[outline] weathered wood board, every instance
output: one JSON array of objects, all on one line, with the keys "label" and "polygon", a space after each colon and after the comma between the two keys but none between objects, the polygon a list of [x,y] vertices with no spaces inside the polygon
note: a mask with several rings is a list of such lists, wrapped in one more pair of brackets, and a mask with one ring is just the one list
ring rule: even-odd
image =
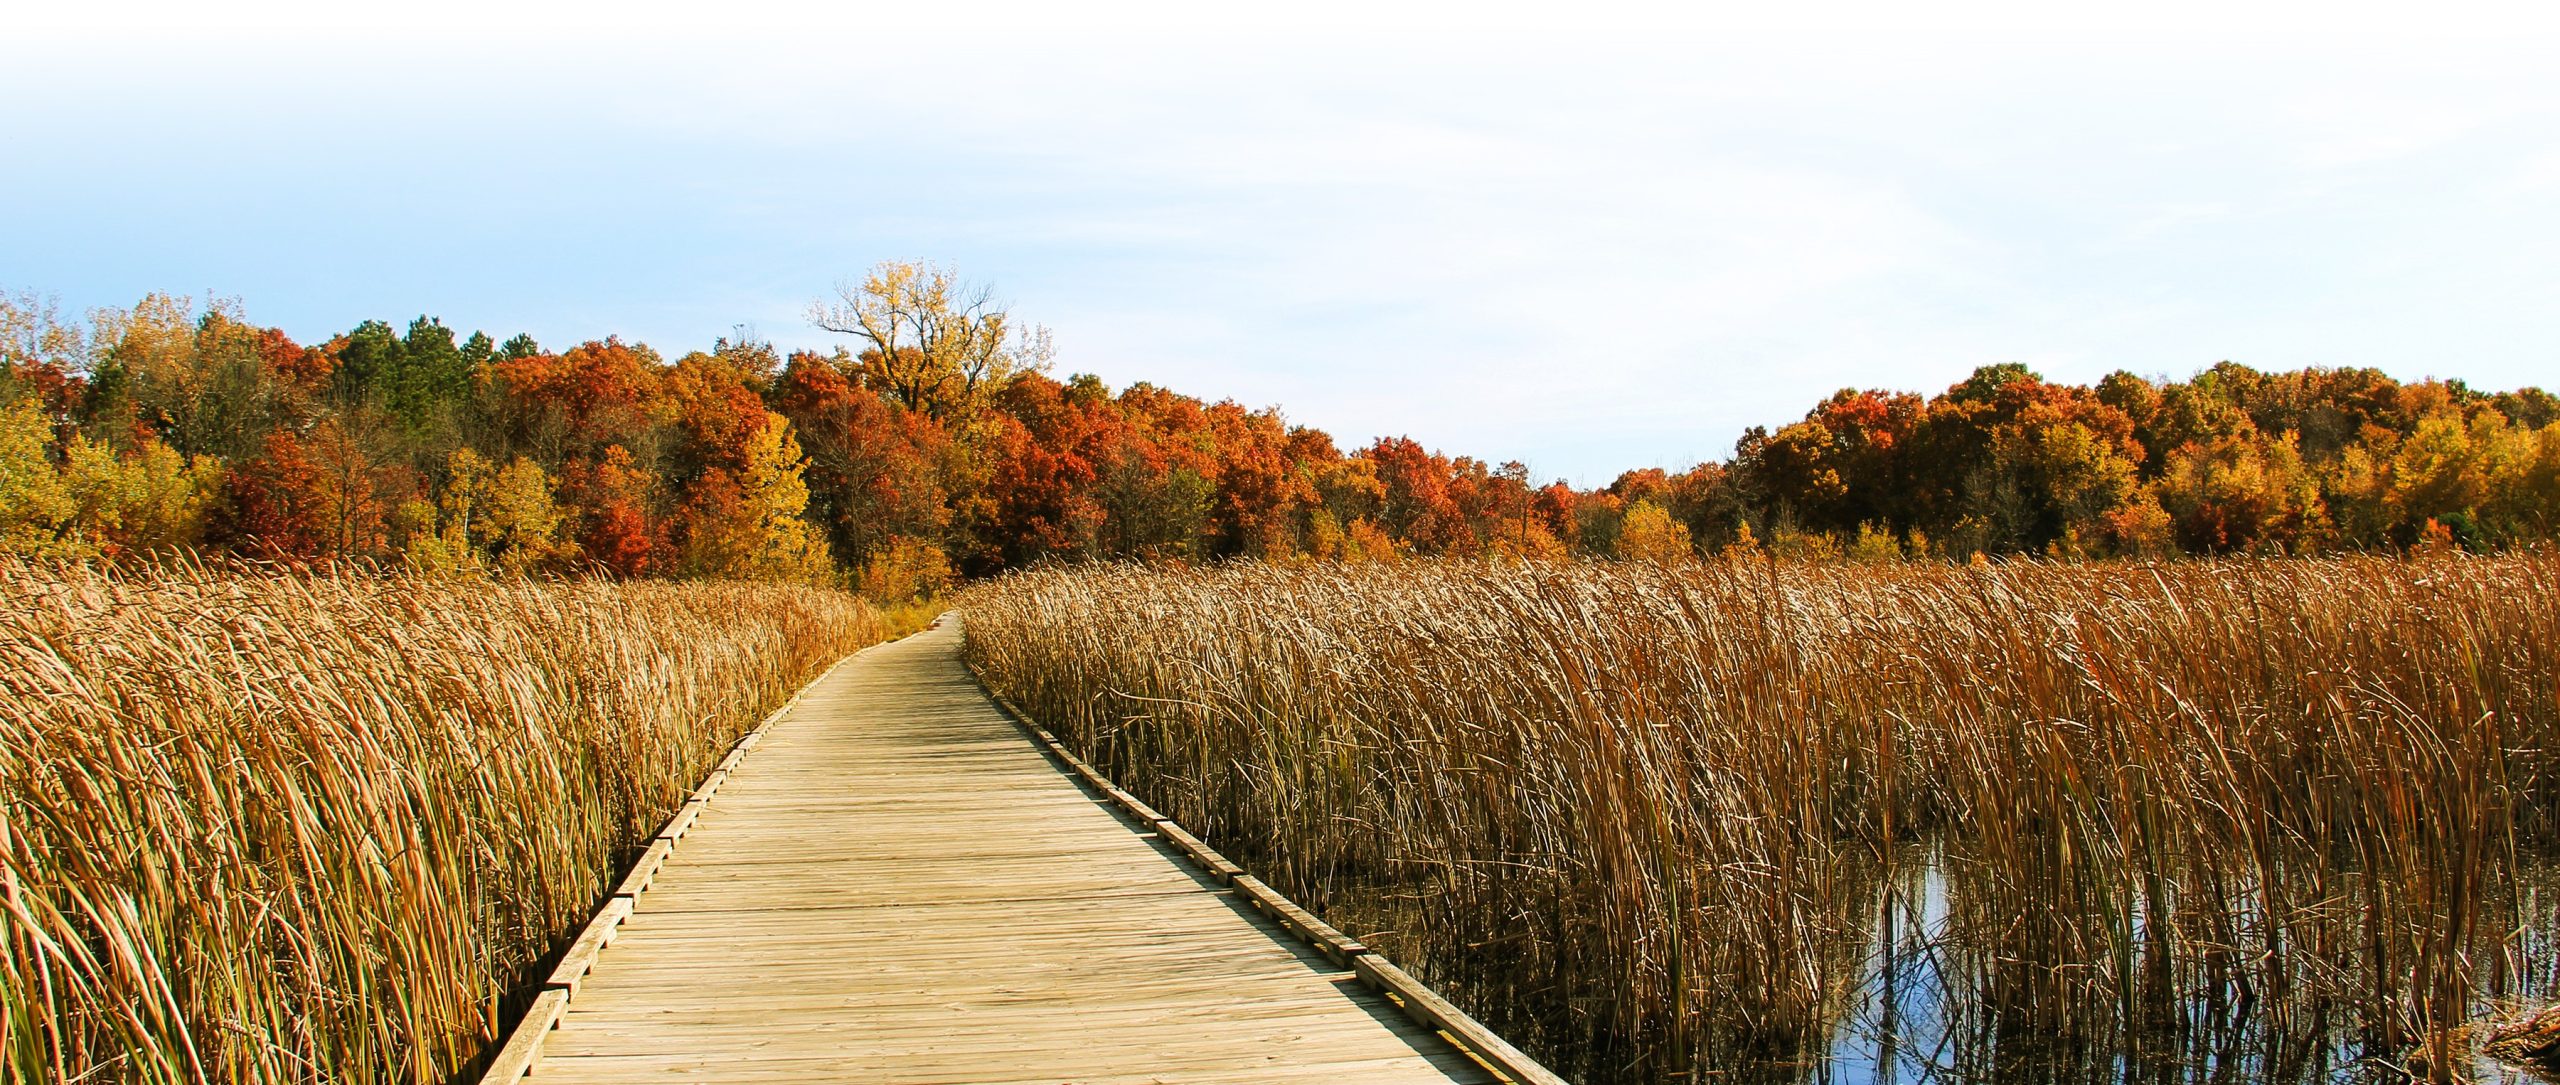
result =
[{"label": "weathered wood board", "polygon": [[1084,1085],[1171,1082],[1494,1082],[1481,1065],[1189,863],[1165,839],[1063,775],[983,694],[958,660],[958,630],[949,626],[867,652],[808,690],[729,771],[582,979],[529,1072],[536,1082],[827,1082]]}]

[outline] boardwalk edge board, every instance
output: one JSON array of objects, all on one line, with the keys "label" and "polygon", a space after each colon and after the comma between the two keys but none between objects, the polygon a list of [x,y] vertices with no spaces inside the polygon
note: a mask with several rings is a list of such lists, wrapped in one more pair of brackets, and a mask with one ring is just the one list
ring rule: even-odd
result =
[{"label": "boardwalk edge board", "polygon": [[480,1079],[480,1085],[515,1085],[531,1074],[546,1035],[558,1025],[583,978],[594,969],[597,959],[635,909],[637,897],[649,889],[675,848],[726,779],[771,728],[826,678],[878,644],[842,657],[806,683],[738,739],[649,842],[634,865],[576,937]]},{"label": "boardwalk edge board", "polygon": [[1012,701],[988,689],[987,697],[1045,752],[1140,823],[1152,829],[1198,867],[1328,959],[1353,970],[1360,982],[1385,996],[1412,1019],[1437,1032],[1496,1076],[1519,1085],[1566,1085],[1570,1084],[1384,957],[1314,916],[1174,822],[1109,780]]}]

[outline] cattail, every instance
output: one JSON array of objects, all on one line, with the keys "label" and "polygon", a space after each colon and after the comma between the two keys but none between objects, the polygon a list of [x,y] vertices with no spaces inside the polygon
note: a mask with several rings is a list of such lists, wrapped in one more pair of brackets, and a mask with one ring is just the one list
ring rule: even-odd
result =
[{"label": "cattail", "polygon": [[2246,1034],[2256,1077],[2314,1072],[2349,1027],[2370,1050],[2437,1042],[2488,999],[2552,984],[2546,909],[2515,889],[2520,868],[2560,851],[2550,779],[2560,760],[2560,554],[2475,558],[2192,561],[2166,564],[1440,564],[1049,569],[1004,577],[966,595],[968,656],[984,681],[1048,722],[1088,760],[1342,926],[1455,990],[1468,1009],[1583,1078],[1639,1080],[1761,1066],[1780,1079],[1872,1010],[1882,946],[1926,943],[1925,969],[1898,960],[1893,984],[1934,983],[1949,1059],[1986,1075],[2042,1058],[2057,1076],[2103,1075],[2138,1036],[2212,1050]]},{"label": "cattail", "polygon": [[0,559],[0,1081],[445,1083],[467,1073],[509,1020],[541,960],[590,914],[625,862],[739,733],[821,667],[888,632],[868,606],[831,590],[727,583],[495,582],[220,569],[185,563],[124,572]]}]

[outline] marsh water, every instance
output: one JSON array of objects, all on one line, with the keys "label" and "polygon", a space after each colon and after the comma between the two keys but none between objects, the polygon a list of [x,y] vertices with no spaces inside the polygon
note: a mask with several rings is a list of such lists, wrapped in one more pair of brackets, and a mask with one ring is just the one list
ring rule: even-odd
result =
[{"label": "marsh water", "polygon": [[[1964,864],[1932,848],[1913,847],[1833,884],[1831,944],[1814,953],[1827,995],[1811,1019],[1773,1030],[1710,994],[1698,1001],[1696,1037],[1677,1055],[1665,1044],[1543,1038],[1549,1065],[1584,1085],[1660,1085],[1708,1081],[1738,1085],[1921,1085],[1986,1082],[2067,1085],[2313,1085],[2442,1081],[2489,1085],[2560,1085],[2560,1080],[2483,1052],[2473,1028],[2445,1034],[2446,1072],[2430,1074],[2423,1026],[2413,1023],[2406,978],[2378,984],[2353,937],[2369,934],[2353,888],[2296,898],[2283,922],[2269,925],[2245,906],[2207,915],[2195,907],[2130,918],[2133,942],[2120,962],[2032,963],[2013,954],[2024,915],[1981,906],[1982,886],[1967,884]],[[2465,1018],[2482,1025],[2560,1001],[2560,862],[2522,863],[2520,875],[2480,908],[2485,920],[2465,951]],[[1388,914],[1341,917],[1390,954],[1395,952]],[[2392,999],[2395,990],[2403,1004],[2395,1023],[2374,1010]],[[1529,1021],[1514,1019],[1500,1027],[1534,1033]]]},{"label": "marsh water", "polygon": [[[2001,1003],[1997,975],[2007,963],[1986,954],[1986,931],[1972,930],[1950,899],[1949,866],[1944,856],[1924,851],[1898,857],[1893,874],[1875,887],[1861,960],[1836,999],[1819,1041],[1788,1057],[1707,1056],[1688,1071],[1646,1074],[1657,1078],[1833,1085],[1914,1085],[1945,1082],[2199,1083],[2311,1083],[2427,1080],[2423,1041],[2377,1042],[2375,1023],[2346,1001],[2316,993],[2286,995],[2266,990],[2285,981],[2265,955],[2219,967],[2198,960],[2212,954],[2191,943],[2160,952],[2188,958],[2158,961],[2156,976],[2185,978],[2106,993],[2061,1009]],[[2470,947],[2472,1013],[2481,1021],[2495,1020],[2560,997],[2560,866],[2546,863],[2532,868],[2490,910],[2506,920]],[[2484,1053],[2470,1030],[2458,1030],[2443,1048],[2453,1056],[2441,1079],[2503,1085],[2548,1085],[2559,1080]],[[2370,985],[2370,979],[2334,975],[2293,978],[2298,989]]]}]

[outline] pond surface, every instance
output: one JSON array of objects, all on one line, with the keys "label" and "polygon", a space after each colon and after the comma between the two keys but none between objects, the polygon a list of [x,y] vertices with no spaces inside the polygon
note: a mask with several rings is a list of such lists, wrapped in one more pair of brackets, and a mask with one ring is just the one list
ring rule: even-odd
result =
[{"label": "pond surface", "polygon": [[[1719,1068],[1710,1057],[1685,1079],[1864,1085],[1976,1082],[2169,1083],[2316,1083],[2426,1080],[2423,1070],[2411,1074],[2406,1049],[2396,1057],[2376,1053],[2352,1007],[2305,998],[2279,1004],[2255,995],[2245,980],[2185,989],[2180,998],[2149,1006],[2129,1025],[2121,1001],[2088,1007],[2100,1020],[2076,1022],[2071,1035],[2019,1023],[2006,1007],[1980,1006],[1969,996],[1985,963],[1955,923],[1944,862],[1923,855],[1878,890],[1863,965],[1830,1019],[1821,1053],[1793,1059],[1729,1061]],[[2515,924],[2475,949],[2501,964],[2474,997],[2480,1019],[2492,1019],[2552,1000],[2560,926],[2551,910],[2560,867],[2535,867],[2503,909]],[[2485,1085],[2554,1085],[2560,1079],[2486,1055],[2468,1036],[2454,1043],[2451,1079]]]},{"label": "pond surface", "polygon": [[[1802,1041],[1759,1039],[1735,1002],[1708,994],[1692,1004],[1696,1035],[1686,1056],[1670,1055],[1668,1045],[1552,1034],[1531,1041],[1540,1026],[1516,1017],[1495,1027],[1540,1050],[1551,1067],[1580,1085],[1927,1085],[1965,1083],[2040,1085],[2331,1085],[2441,1081],[2489,1085],[2560,1085],[2560,1078],[2488,1055],[2468,1028],[2449,1033],[2447,1074],[2427,1074],[2406,975],[2378,983],[2366,945],[2369,892],[2356,880],[2335,876],[2317,893],[2295,886],[2262,896],[2245,880],[2169,889],[2178,900],[2163,916],[2130,916],[2119,961],[2048,966],[2018,959],[2020,909],[1988,905],[2000,898],[1934,845],[1909,845],[1886,863],[1853,860],[1819,891],[1827,924],[1806,958],[1828,996],[1815,1020],[1786,1023],[1780,1034]],[[2482,918],[2463,956],[2468,1020],[2486,1026],[2560,1002],[2560,862],[2520,859],[2520,874],[2477,905]],[[1399,960],[1410,947],[1398,944],[1428,895],[1348,893],[1339,924]],[[2046,930],[2089,922],[2046,908]],[[2104,978],[2057,985],[2046,981],[2057,970]],[[2264,900],[2280,901],[2285,920],[2264,922]],[[1433,979],[1455,994],[1471,985],[1444,974]],[[1482,991],[1501,1012],[1504,994]],[[2373,1007],[2397,1007],[2387,1021]]]}]

